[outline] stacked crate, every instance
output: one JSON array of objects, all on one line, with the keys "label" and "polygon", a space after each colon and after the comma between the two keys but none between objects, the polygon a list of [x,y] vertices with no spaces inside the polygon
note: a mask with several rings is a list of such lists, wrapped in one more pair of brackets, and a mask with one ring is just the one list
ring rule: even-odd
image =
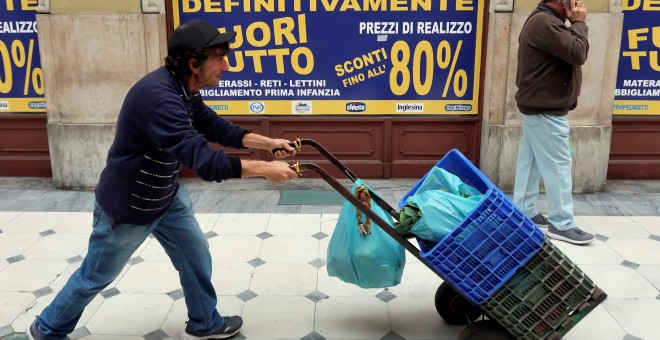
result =
[{"label": "stacked crate", "polygon": [[[496,321],[515,337],[521,339],[559,339],[596,306],[606,298],[606,294],[600,289],[573,263],[547,240],[540,229],[517,207],[482,173],[458,151],[453,149],[435,165],[457,176],[464,182],[475,188],[485,196],[462,222],[447,236],[435,244],[421,239],[417,240],[421,250],[420,256],[435,268],[442,278],[473,303],[479,305],[489,318]],[[404,206],[407,198],[417,192],[424,180],[426,175],[400,201],[400,207]]]}]

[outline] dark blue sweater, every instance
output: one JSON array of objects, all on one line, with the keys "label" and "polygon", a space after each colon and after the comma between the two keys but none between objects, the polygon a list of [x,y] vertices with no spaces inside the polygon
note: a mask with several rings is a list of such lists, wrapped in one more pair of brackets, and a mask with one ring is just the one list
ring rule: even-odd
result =
[{"label": "dark blue sweater", "polygon": [[106,166],[102,172],[96,191],[96,199],[105,212],[118,222],[132,224],[146,224],[154,221],[164,213],[176,195],[181,164],[193,170],[202,180],[219,182],[229,178],[240,178],[242,169],[239,158],[228,155],[221,150],[213,150],[208,142],[214,142],[227,147],[243,148],[242,139],[247,130],[222,118],[204,104],[199,93],[189,93],[180,81],[164,66],[143,77],[128,92],[118,118],[114,142],[109,150]]}]

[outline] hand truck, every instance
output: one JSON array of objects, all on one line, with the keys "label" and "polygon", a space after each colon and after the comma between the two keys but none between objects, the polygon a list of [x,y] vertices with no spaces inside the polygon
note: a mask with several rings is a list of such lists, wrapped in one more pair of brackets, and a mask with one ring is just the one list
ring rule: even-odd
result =
[{"label": "hand truck", "polygon": [[[444,280],[435,293],[435,307],[440,316],[449,324],[468,325],[459,336],[459,340],[512,339],[543,339],[558,340],[606,298],[607,294],[598,287],[544,236],[542,231],[513,204],[497,187],[457,150],[451,150],[435,166],[445,169],[484,194],[482,201],[453,232],[436,244],[417,238],[419,249],[367,207],[346,188],[318,165],[310,163],[297,163],[290,166],[297,172],[312,171],[318,175],[347,200],[430,269]],[[290,145],[299,150],[305,145],[312,146],[353,182],[359,178],[315,140],[298,139]],[[371,199],[398,221],[399,213],[370,189]],[[415,193],[424,177],[401,199],[400,206],[405,205],[405,199]],[[486,317],[486,320],[475,321],[480,317]]]}]

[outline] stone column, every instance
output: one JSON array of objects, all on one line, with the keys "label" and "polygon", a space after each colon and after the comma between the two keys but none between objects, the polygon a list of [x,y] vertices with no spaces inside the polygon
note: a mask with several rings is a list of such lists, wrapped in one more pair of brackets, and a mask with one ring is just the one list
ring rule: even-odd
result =
[{"label": "stone column", "polygon": [[[571,126],[570,139],[574,149],[573,166],[573,192],[580,193],[601,191],[605,186],[612,129],[612,106],[616,81],[623,17],[619,10],[610,4],[611,0],[584,0],[590,10],[587,19],[590,47],[588,59],[583,68],[583,85],[577,108],[568,115]],[[503,0],[492,7],[497,12],[490,13],[487,54],[484,82],[483,118],[481,148],[480,168],[490,179],[504,191],[511,192],[513,188],[519,140],[522,135],[521,116],[513,97],[516,91],[515,77],[517,61],[518,35],[529,14],[538,4],[537,0],[517,0],[514,5],[513,0]]]},{"label": "stone column", "polygon": [[105,164],[106,155],[114,136],[115,123],[125,95],[130,87],[144,75],[160,66],[166,54],[166,26],[163,1],[118,0],[106,1],[71,0],[40,0],[37,19],[41,60],[45,79],[45,94],[47,105],[48,134],[53,180],[56,187],[70,189],[94,187]]}]

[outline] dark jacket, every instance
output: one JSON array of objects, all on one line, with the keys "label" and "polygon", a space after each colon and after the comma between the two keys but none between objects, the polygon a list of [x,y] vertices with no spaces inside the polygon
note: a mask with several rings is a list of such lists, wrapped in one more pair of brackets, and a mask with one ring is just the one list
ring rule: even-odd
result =
[{"label": "dark jacket", "polygon": [[209,141],[233,148],[243,148],[242,139],[247,130],[222,118],[204,104],[199,93],[189,93],[174,74],[162,67],[143,77],[129,90],[118,117],[115,138],[108,154],[106,166],[102,172],[96,191],[96,200],[107,214],[120,223],[137,224],[146,224],[154,221],[164,213],[176,195],[181,164],[193,170],[201,178],[208,181],[218,181],[241,176],[241,162],[237,157],[229,156],[221,150],[213,150]]},{"label": "dark jacket", "polygon": [[581,21],[572,22],[571,27],[567,27],[563,19],[551,9],[542,3],[529,16],[523,27],[519,37],[518,64],[516,79],[518,90],[514,96],[520,111],[525,114],[541,114],[566,115],[570,109],[575,107],[580,91],[582,79],[581,65],[585,63],[588,54],[589,44],[587,39],[588,31],[587,25]]}]

